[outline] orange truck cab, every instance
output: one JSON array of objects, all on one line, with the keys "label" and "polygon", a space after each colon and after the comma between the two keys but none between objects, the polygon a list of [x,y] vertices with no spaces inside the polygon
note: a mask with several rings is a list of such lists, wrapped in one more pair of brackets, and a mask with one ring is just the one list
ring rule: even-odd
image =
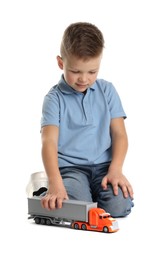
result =
[{"label": "orange truck cab", "polygon": [[115,232],[119,230],[118,223],[116,219],[112,218],[110,214],[104,211],[103,209],[99,208],[93,208],[89,210],[88,215],[88,222],[75,221],[72,223],[72,227],[76,229],[89,230],[93,231],[110,232]]}]

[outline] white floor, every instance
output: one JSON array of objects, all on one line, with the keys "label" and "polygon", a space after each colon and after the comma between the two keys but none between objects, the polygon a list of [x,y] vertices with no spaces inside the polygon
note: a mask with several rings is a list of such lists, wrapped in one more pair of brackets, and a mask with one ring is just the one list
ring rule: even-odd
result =
[{"label": "white floor", "polygon": [[[145,202],[146,192],[136,195],[136,199],[135,206],[131,214],[126,218],[122,218],[118,219],[120,230],[115,233],[103,233],[87,231],[75,230],[63,227],[45,226],[35,224],[32,220],[28,220],[27,209],[27,198],[22,186],[19,190],[17,189],[8,195],[9,191],[1,197],[2,199],[1,207],[2,211],[1,216],[1,249],[0,251],[1,259],[7,260],[5,259],[30,260],[39,259],[39,260],[56,258],[63,259],[70,259],[90,257],[92,259],[102,258],[115,260],[118,259],[149,259],[160,260],[159,241],[159,236],[160,228],[158,216],[153,213],[154,203],[150,208],[149,203],[151,201]],[[11,184],[7,185],[10,191]]]},{"label": "white floor", "polygon": [[[72,0],[64,1],[43,1],[35,0],[29,1],[0,1],[1,46],[0,51],[0,147],[0,230],[0,259],[5,260],[15,259],[19,260],[82,259],[90,259],[122,260],[126,259],[133,260],[145,259],[160,260],[160,210],[159,177],[160,173],[159,160],[160,134],[159,113],[160,109],[159,94],[160,79],[159,75],[160,47],[159,26],[160,22],[159,9],[159,3],[155,0],[150,1],[136,0],[131,3],[129,0],[116,1],[102,0],[95,4],[94,1],[84,1],[76,2]],[[56,57],[59,53],[59,45],[64,29],[69,23],[80,20],[92,22],[99,26],[103,30],[106,41],[106,48],[99,76],[113,82],[121,97],[127,116],[126,125],[129,138],[129,149],[124,168],[124,172],[133,185],[135,194],[135,206],[130,216],[124,219],[118,219],[120,229],[117,233],[105,234],[96,232],[78,231],[66,228],[42,226],[37,225],[27,219],[27,198],[25,190],[31,173],[43,170],[41,159],[40,121],[42,101],[44,96],[53,84],[57,83],[61,74],[57,66]],[[68,11],[63,14],[62,10]]]}]

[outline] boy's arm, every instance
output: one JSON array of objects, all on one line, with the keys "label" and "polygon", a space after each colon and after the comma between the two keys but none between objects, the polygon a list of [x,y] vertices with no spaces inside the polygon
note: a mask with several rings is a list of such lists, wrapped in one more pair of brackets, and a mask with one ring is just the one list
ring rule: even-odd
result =
[{"label": "boy's arm", "polygon": [[125,197],[128,197],[129,194],[132,198],[133,196],[133,190],[131,185],[125,176],[123,175],[122,170],[123,165],[126,155],[128,147],[128,140],[123,118],[116,118],[111,120],[111,124],[110,128],[112,141],[112,159],[107,175],[103,178],[102,183],[102,187],[107,190],[107,183],[111,183],[113,187],[114,194],[117,195],[118,193],[118,186],[120,186],[122,190]]},{"label": "boy's arm", "polygon": [[58,163],[58,144],[59,128],[56,126],[46,126],[41,129],[42,144],[42,158],[45,170],[48,177],[48,190],[46,196],[43,197],[41,201],[43,207],[49,209],[53,209],[57,207],[60,208],[62,207],[62,203],[64,199],[68,199],[67,193],[63,184],[63,182],[60,173]]}]

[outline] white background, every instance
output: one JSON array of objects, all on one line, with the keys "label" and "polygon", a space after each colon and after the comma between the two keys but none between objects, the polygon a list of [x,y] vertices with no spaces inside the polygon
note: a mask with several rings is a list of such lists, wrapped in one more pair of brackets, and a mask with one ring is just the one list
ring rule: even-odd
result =
[{"label": "white background", "polygon": [[[83,0],[79,1],[67,0],[54,1],[48,0],[17,0],[13,1],[1,0],[0,5],[0,138],[1,202],[0,224],[1,242],[0,259],[52,259],[56,258],[65,259],[85,258],[100,259],[143,259],[147,257],[155,260],[160,259],[159,242],[160,223],[159,218],[159,150],[160,142],[159,135],[160,131],[159,122],[159,96],[158,91],[160,84],[159,72],[160,64],[160,9],[158,0],[137,0],[133,1],[127,0],[101,0],[97,1]],[[117,89],[121,97],[123,105],[128,117],[126,123],[129,140],[129,148],[123,171],[133,185],[135,194],[135,206],[131,215],[124,219],[119,219],[120,230],[113,234],[107,234],[92,232],[75,231],[70,229],[35,225],[27,219],[27,198],[25,190],[31,173],[43,170],[41,159],[40,120],[43,97],[52,86],[59,80],[61,73],[56,63],[56,56],[59,52],[59,46],[64,29],[71,23],[78,21],[85,21],[95,23],[103,32],[106,43],[106,47],[99,76],[111,81]]]}]

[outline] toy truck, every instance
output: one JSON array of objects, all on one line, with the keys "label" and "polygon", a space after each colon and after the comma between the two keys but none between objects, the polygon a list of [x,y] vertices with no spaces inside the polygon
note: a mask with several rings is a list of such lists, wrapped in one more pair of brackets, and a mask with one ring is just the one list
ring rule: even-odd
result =
[{"label": "toy truck", "polygon": [[40,203],[41,198],[35,196],[28,199],[28,214],[31,215],[27,218],[33,218],[36,224],[68,226],[75,229],[89,230],[92,231],[109,232],[109,233],[118,231],[118,223],[116,219],[112,218],[110,214],[106,212],[102,209],[97,207],[97,203],[88,202],[73,200],[67,200],[63,201],[62,208],[58,209],[50,210],[44,209],[41,205],[41,201]]}]

